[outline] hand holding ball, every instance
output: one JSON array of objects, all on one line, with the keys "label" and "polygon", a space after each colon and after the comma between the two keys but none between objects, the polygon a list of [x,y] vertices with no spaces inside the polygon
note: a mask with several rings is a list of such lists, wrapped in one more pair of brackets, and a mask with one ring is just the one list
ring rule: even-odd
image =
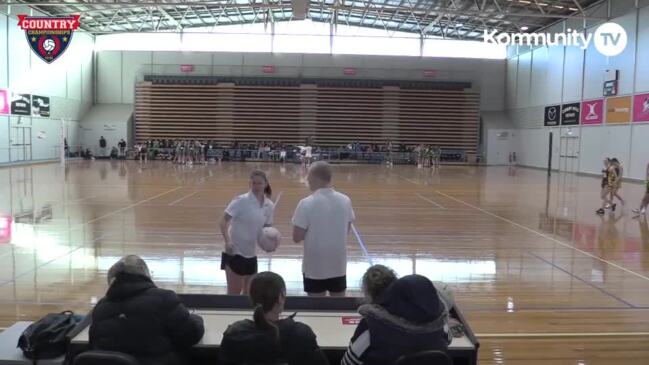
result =
[{"label": "hand holding ball", "polygon": [[278,247],[280,243],[281,239],[281,234],[276,228],[272,227],[266,227],[261,230],[258,240],[258,244],[264,251],[269,252],[274,252]]}]

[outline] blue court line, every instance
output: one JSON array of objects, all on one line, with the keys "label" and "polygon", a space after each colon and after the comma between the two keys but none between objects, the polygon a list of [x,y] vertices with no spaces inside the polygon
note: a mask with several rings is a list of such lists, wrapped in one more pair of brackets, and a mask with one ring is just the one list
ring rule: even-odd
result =
[{"label": "blue court line", "polygon": [[632,308],[637,309],[638,307],[627,301],[610,292],[605,289],[594,284],[578,276],[567,270],[562,268],[557,265],[530,251],[528,251],[528,254],[548,264],[561,271],[582,282],[585,284],[598,290],[604,294]]},{"label": "blue court line", "polygon": [[359,233],[354,224],[352,222],[351,227],[353,232],[363,252],[365,257],[367,258],[370,265],[373,265],[373,260],[371,256],[369,254],[368,250],[367,250],[362,238]]}]

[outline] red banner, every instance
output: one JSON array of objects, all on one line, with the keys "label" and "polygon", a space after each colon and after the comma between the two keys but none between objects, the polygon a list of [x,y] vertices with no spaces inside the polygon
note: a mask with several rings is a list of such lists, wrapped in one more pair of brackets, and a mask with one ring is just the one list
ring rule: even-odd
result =
[{"label": "red banner", "polygon": [[79,27],[80,23],[79,21],[80,15],[74,15],[66,17],[33,17],[26,15],[18,15],[18,25],[24,30],[75,30]]},{"label": "red banner", "polygon": [[180,65],[180,71],[183,72],[193,72],[194,70],[194,65]]},{"label": "red banner", "polygon": [[9,114],[10,111],[9,106],[9,94],[8,90],[4,89],[0,89],[0,114]]},{"label": "red banner", "polygon": [[435,78],[437,73],[436,74],[436,70],[424,70],[423,73],[424,77],[429,78]]},{"label": "red banner", "polygon": [[360,322],[362,318],[354,316],[355,317],[348,316],[344,316],[346,317],[341,317],[342,323],[344,325],[358,325]]},{"label": "red banner", "polygon": [[343,74],[349,76],[353,76],[357,74],[357,68],[351,67],[347,67],[343,69]]},{"label": "red banner", "polygon": [[262,66],[262,72],[267,74],[271,74],[275,72],[275,66],[271,65],[266,65]]}]

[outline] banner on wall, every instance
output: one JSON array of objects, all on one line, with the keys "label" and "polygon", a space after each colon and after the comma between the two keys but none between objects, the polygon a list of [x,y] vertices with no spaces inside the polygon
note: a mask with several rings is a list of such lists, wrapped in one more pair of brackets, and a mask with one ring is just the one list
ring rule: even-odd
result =
[{"label": "banner on wall", "polygon": [[633,122],[649,122],[649,93],[645,94],[636,95],[634,99],[634,107]]},{"label": "banner on wall", "polygon": [[31,114],[31,94],[21,94],[11,93],[11,114],[17,115],[30,116]]},{"label": "banner on wall", "polygon": [[10,104],[9,99],[9,94],[8,90],[4,89],[0,89],[0,114],[9,114],[10,110],[9,105]]},{"label": "banner on wall", "polygon": [[606,102],[606,124],[620,124],[629,123],[631,119],[631,102],[632,100],[630,96],[624,96],[626,97],[609,98]]},{"label": "banner on wall", "polygon": [[603,111],[604,99],[599,99],[595,100],[586,101],[582,102],[581,111],[581,125],[598,125],[603,123]]},{"label": "banner on wall", "polygon": [[50,117],[50,98],[44,96],[32,95],[32,116],[39,117]]},{"label": "banner on wall", "polygon": [[563,104],[561,108],[561,125],[578,125],[580,121],[580,103],[571,103],[569,104]]},{"label": "banner on wall", "polygon": [[29,46],[36,55],[48,64],[53,62],[57,59],[64,53],[71,41],[74,32],[80,25],[79,19],[81,15],[73,15],[62,17],[54,17],[32,16],[18,14],[18,25],[25,33]]},{"label": "banner on wall", "polygon": [[551,105],[553,106],[549,106],[545,107],[544,121],[544,125],[547,126],[558,126],[560,122],[561,110],[559,109],[561,109],[560,105]]}]

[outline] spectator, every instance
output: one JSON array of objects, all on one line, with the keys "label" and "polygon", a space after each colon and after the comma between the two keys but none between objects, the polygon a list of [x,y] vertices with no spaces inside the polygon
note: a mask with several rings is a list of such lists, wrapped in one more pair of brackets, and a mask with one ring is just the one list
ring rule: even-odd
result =
[{"label": "spectator", "polygon": [[296,243],[304,241],[303,276],[305,292],[310,296],[325,296],[328,291],[331,296],[344,296],[347,287],[346,280],[347,253],[346,242],[348,232],[355,217],[350,198],[345,195],[334,190],[331,185],[332,175],[332,169],[330,165],[322,160],[313,164],[309,170],[307,178],[309,187],[313,193],[300,201],[296,209],[292,221],[294,226],[293,238]]},{"label": "spectator", "polygon": [[105,150],[107,146],[107,142],[105,138],[102,136],[101,136],[99,141],[99,145],[101,150],[101,155],[104,156],[105,156]]},{"label": "spectator", "polygon": [[114,145],[111,150],[110,157],[112,159],[117,159],[118,157],[118,150]]},{"label": "spectator", "polygon": [[120,139],[119,143],[118,141],[119,153],[119,157],[121,158],[125,157],[126,145],[127,145],[124,139]]},{"label": "spectator", "polygon": [[272,226],[274,205],[270,198],[272,193],[266,174],[256,169],[250,176],[250,191],[234,198],[227,207],[220,224],[220,228],[225,242],[225,246],[221,261],[221,269],[226,271],[228,294],[233,295],[247,294],[251,277],[257,272],[257,262],[256,249],[259,232],[265,227]]},{"label": "spectator", "polygon": [[92,323],[90,327],[89,340],[91,349],[122,352],[134,356],[143,365],[175,365],[186,364],[184,351],[200,341],[204,332],[202,317],[190,314],[173,291],[160,289],[153,283],[146,263],[138,256],[131,255],[123,258],[113,265],[108,272],[108,280],[109,288],[104,298],[99,301],[92,313]]},{"label": "spectator", "polygon": [[315,335],[309,326],[293,320],[293,315],[283,319],[279,318],[284,309],[286,293],[285,283],[281,276],[271,272],[263,272],[258,274],[252,279],[250,287],[250,297],[255,308],[253,320],[247,319],[239,321],[229,326],[223,336],[220,349],[221,363],[226,365],[245,364],[262,364],[287,363],[291,365],[321,365],[328,364],[326,357],[318,346]]},{"label": "spectator", "polygon": [[394,282],[397,280],[397,275],[393,270],[383,265],[372,265],[365,273],[362,278],[362,289],[367,302],[371,303],[375,303],[383,292]]},{"label": "spectator", "polygon": [[431,281],[421,275],[409,275],[395,281],[381,294],[375,303],[359,306],[359,312],[363,317],[353,336],[349,347],[341,362],[342,365],[359,365],[363,364],[382,365],[391,365],[402,356],[428,350],[436,350],[446,352],[452,338],[450,334],[448,323],[448,312],[445,306]]}]

